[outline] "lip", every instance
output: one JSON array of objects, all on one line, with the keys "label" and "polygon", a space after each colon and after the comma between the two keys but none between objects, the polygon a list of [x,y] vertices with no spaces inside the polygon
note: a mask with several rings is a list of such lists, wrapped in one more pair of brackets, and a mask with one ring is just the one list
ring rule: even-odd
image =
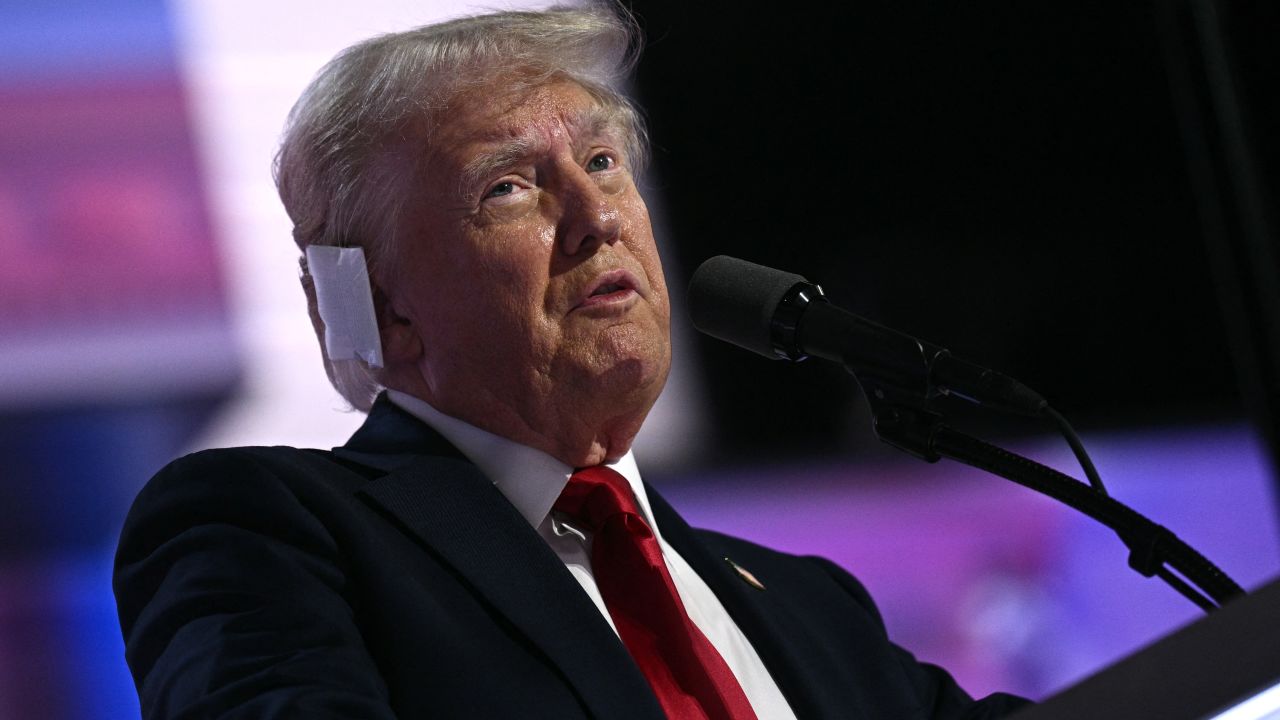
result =
[{"label": "lip", "polygon": [[[639,283],[635,275],[626,269],[614,269],[600,274],[589,283],[579,298],[573,310],[608,306],[629,302],[639,295]],[[619,286],[615,290],[601,294],[596,294],[600,289],[611,285]]]}]

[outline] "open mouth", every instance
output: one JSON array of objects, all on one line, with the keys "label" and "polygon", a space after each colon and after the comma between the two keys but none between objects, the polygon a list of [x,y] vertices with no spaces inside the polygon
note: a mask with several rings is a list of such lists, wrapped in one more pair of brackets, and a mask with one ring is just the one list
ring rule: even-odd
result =
[{"label": "open mouth", "polygon": [[626,289],[621,283],[608,283],[597,288],[591,293],[589,297],[594,297],[611,294]]},{"label": "open mouth", "polygon": [[638,284],[635,278],[629,271],[619,269],[603,273],[594,280],[586,294],[578,304],[578,308],[628,300],[635,294]]}]

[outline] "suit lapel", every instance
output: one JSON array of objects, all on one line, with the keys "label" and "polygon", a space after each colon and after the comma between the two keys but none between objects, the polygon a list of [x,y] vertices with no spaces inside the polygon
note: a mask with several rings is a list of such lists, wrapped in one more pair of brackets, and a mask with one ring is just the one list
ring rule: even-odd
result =
[{"label": "suit lapel", "polygon": [[808,665],[803,650],[791,642],[789,638],[806,636],[809,631],[784,607],[772,604],[767,592],[756,589],[743,580],[723,557],[715,556],[695,535],[692,529],[654,489],[646,484],[646,489],[655,518],[665,539],[688,563],[706,583],[753,646],[798,718],[832,717],[831,708],[824,708],[817,699],[826,696],[812,675],[804,670]]},{"label": "suit lapel", "polygon": [[594,605],[546,543],[482,473],[437,433],[380,398],[367,422],[345,447],[335,450],[337,456],[388,472],[366,484],[359,492],[390,515],[410,534],[454,568],[470,586],[543,652],[577,692],[590,713],[597,718],[658,719],[663,715],[648,685],[631,658]]}]

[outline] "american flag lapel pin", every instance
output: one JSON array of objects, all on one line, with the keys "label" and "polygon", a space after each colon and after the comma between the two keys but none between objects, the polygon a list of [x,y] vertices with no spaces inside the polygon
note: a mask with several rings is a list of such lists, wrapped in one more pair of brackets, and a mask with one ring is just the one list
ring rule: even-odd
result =
[{"label": "american flag lapel pin", "polygon": [[729,558],[724,556],[725,562],[732,568],[741,579],[749,585],[758,590],[764,591],[766,589],[763,583],[752,573]]}]

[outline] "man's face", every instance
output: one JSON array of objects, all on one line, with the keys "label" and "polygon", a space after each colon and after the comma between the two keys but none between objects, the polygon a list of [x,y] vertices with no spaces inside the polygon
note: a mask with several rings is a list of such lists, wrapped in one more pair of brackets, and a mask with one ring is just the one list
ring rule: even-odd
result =
[{"label": "man's face", "polygon": [[622,127],[584,89],[570,81],[557,81],[515,94],[479,87],[450,103],[432,140],[422,183],[414,191],[395,262],[385,283],[394,309],[415,329],[423,351],[418,366],[430,401],[440,410],[489,429],[503,406],[528,426],[555,422],[548,417],[566,404],[576,405],[584,421],[601,413],[646,413],[662,388],[669,366],[669,306],[667,292],[646,207],[633,182]]}]

